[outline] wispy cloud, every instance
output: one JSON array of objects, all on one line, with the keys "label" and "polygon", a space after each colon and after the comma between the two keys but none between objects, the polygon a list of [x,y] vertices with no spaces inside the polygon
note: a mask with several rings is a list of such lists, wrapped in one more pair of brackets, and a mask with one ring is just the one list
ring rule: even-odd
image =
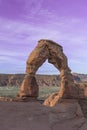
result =
[{"label": "wispy cloud", "polygon": [[[69,64],[72,69],[72,70],[76,70],[74,65],[80,65],[84,63],[85,67],[86,65],[85,59],[87,59],[87,48],[86,44],[87,38],[87,21],[84,19],[73,17],[60,16],[59,13],[55,12],[55,8],[50,11],[46,8],[42,8],[43,0],[39,1],[37,6],[35,6],[35,3],[37,3],[37,0],[33,1],[34,0],[29,1],[25,0],[23,4],[23,0],[22,0],[22,4],[20,9],[19,10],[19,15],[17,15],[21,17],[16,17],[15,21],[7,18],[0,18],[0,63],[5,64],[3,63],[12,64],[12,63],[18,66],[23,66],[23,69],[25,66],[24,61],[25,63],[27,57],[32,50],[36,45],[38,40],[42,38],[51,39],[57,42],[62,45],[64,49],[64,53],[68,56],[69,60]],[[45,63],[44,66],[42,66],[43,69],[41,70],[45,70],[45,68],[48,73],[49,71],[49,69],[47,67],[47,66],[55,72],[57,71],[55,70],[53,70],[52,67]],[[19,6],[20,4],[21,0],[19,2],[19,4],[16,0],[16,4],[17,2]],[[20,67],[16,68],[18,69],[15,69],[17,72]],[[13,6],[11,4],[11,2],[9,6]],[[24,12],[22,12],[22,10],[23,8]],[[31,7],[30,5],[32,5],[32,9]],[[12,12],[14,10],[13,8]],[[4,72],[4,67],[3,70]]]}]

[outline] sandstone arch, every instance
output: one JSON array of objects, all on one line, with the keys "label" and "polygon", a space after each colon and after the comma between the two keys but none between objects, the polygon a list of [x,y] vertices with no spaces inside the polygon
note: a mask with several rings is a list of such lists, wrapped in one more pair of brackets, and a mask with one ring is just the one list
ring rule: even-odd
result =
[{"label": "sandstone arch", "polygon": [[77,98],[78,96],[77,90],[74,83],[73,76],[72,76],[70,68],[68,67],[67,58],[63,52],[63,50],[62,46],[61,46],[53,41],[49,40],[45,40],[43,39],[39,41],[36,47],[32,52],[28,58],[28,59],[26,63],[26,74],[24,79],[22,83],[20,91],[18,95],[20,98],[24,97],[37,98],[38,96],[38,86],[35,78],[35,74],[38,69],[46,60],[47,58],[48,60],[48,62],[52,64],[60,71],[61,83],[61,88],[59,93],[59,97],[62,98]]}]

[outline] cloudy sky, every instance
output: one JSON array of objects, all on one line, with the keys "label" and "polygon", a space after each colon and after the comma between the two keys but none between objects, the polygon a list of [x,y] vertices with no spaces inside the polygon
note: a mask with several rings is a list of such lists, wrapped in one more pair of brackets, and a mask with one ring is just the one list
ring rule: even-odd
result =
[{"label": "cloudy sky", "polygon": [[[34,48],[36,45],[38,40],[44,38],[53,40],[62,45],[64,49],[64,53],[67,55],[68,59],[69,67],[71,68],[72,72],[83,73],[87,73],[87,20],[87,0],[0,0],[0,73],[25,73],[26,61],[27,58],[30,53]],[[53,65],[50,64],[46,61],[40,69],[39,69],[37,73],[48,74],[57,74],[58,72]]]}]

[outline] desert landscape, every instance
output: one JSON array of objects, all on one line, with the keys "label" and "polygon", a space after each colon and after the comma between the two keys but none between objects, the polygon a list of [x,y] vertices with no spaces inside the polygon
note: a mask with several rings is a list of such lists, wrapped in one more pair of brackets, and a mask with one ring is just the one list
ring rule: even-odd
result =
[{"label": "desert landscape", "polygon": [[[4,129],[11,130],[41,130],[39,129],[45,130],[43,129],[50,130],[56,130],[61,129],[61,130],[65,129],[70,130],[86,130],[87,126],[87,79],[87,75],[74,73],[72,74],[67,62],[67,57],[64,55],[62,47],[56,43],[52,41],[48,40],[44,39],[46,40],[40,40],[37,45],[28,58],[26,66],[26,74],[17,74],[13,75],[9,74],[1,74],[0,77],[0,88],[2,91],[1,95],[6,90],[9,89],[10,93],[16,89],[17,89],[15,97],[12,92],[12,95],[7,94],[7,96],[5,96],[5,92],[0,98],[0,128],[4,130]],[[48,62],[54,64],[60,72],[60,75],[37,75],[35,74],[39,66],[40,67],[43,63],[48,57]],[[43,98],[38,95],[42,95],[39,90],[42,88],[44,88],[44,94]],[[46,86],[48,89],[48,91],[51,91],[47,97],[45,91]],[[56,88],[54,92],[51,90],[53,87],[53,91],[56,86]],[[9,88],[13,88],[11,92]]]},{"label": "desert landscape", "polygon": [[87,0],[0,0],[0,130],[87,130],[87,64],[86,60],[87,58],[87,44],[86,46],[87,38]]}]

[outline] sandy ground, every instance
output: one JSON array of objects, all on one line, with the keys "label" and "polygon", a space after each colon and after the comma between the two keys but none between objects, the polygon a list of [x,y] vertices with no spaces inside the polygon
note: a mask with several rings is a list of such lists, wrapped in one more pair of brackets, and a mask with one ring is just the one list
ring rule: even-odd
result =
[{"label": "sandy ground", "polygon": [[0,102],[0,130],[87,130],[87,120],[85,119],[80,111],[78,112],[76,103],[70,103],[60,104],[55,107],[52,107],[52,108],[44,106],[37,101],[32,101],[34,102]]}]

